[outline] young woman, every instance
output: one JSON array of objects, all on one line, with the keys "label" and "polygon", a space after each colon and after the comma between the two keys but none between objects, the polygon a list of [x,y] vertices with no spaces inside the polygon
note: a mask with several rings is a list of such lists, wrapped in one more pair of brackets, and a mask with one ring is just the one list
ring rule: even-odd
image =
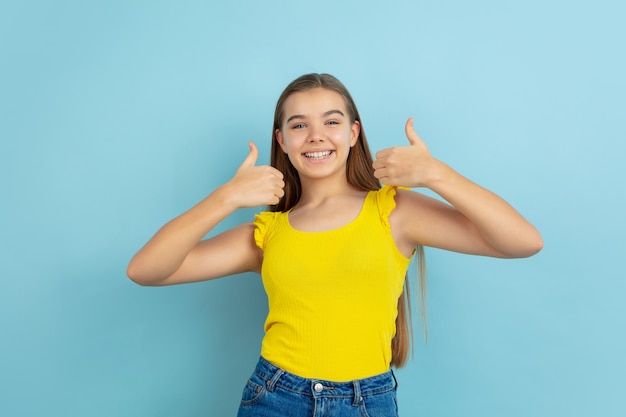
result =
[{"label": "young woman", "polygon": [[[271,166],[256,166],[258,148],[250,142],[250,152],[232,178],[188,211],[163,226],[132,259],[128,267],[129,278],[142,285],[168,285],[205,280],[251,271],[260,273],[268,296],[269,310],[259,363],[244,389],[239,416],[397,416],[395,380],[389,367],[404,364],[408,349],[404,283],[411,256],[425,245],[470,254],[507,258],[532,256],[542,248],[542,239],[537,230],[503,199],[456,173],[452,168],[432,157],[408,119],[406,126],[408,146],[394,147],[378,152],[373,162],[357,109],[347,89],[335,78],[327,74],[307,74],[293,81],[279,97],[274,118]],[[205,240],[201,239],[237,208],[269,205],[269,210],[256,216],[255,220]],[[448,204],[409,190],[418,187],[428,188],[447,200]]]}]

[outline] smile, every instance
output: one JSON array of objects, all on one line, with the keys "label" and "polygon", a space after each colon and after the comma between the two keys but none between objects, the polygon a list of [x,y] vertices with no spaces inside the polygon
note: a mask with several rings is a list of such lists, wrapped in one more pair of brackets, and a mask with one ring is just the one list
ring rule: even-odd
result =
[{"label": "smile", "polygon": [[304,153],[305,158],[316,159],[322,159],[329,156],[333,151],[329,150],[328,151],[314,152],[310,152]]}]

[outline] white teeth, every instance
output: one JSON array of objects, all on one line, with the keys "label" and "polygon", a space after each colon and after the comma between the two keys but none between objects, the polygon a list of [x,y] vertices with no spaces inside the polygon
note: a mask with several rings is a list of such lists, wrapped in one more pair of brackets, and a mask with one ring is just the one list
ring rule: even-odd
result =
[{"label": "white teeth", "polygon": [[315,159],[321,159],[330,155],[331,153],[330,149],[329,151],[305,153],[305,157]]}]

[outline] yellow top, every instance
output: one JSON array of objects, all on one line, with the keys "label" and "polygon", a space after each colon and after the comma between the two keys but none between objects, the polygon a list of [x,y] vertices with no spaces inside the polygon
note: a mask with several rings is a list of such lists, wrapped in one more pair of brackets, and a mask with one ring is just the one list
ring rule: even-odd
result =
[{"label": "yellow top", "polygon": [[365,378],[386,372],[389,368],[392,355],[391,342],[395,334],[395,321],[397,314],[397,301],[402,292],[404,279],[410,260],[400,253],[392,238],[388,218],[395,206],[395,188],[386,186],[377,191],[369,191],[357,219],[339,229],[322,232],[304,232],[294,229],[289,223],[288,212],[262,212],[256,216],[254,236],[257,244],[264,252],[262,279],[268,297],[269,307],[261,353],[264,358],[282,369],[305,378],[316,378],[339,382]]}]

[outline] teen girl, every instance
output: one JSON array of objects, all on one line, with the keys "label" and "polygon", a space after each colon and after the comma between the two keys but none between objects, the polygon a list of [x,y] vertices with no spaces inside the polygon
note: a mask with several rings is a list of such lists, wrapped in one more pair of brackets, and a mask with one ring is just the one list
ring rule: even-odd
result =
[{"label": "teen girl", "polygon": [[[424,245],[470,254],[507,258],[532,256],[543,247],[539,232],[504,200],[460,175],[444,163],[432,157],[409,119],[405,127],[409,145],[382,150],[373,162],[357,108],[345,86],[328,74],[307,74],[293,81],[280,96],[276,107],[273,130],[271,166],[256,166],[258,148],[250,142],[250,152],[232,178],[188,211],[163,226],[132,259],[128,267],[129,278],[142,285],[169,285],[205,280],[251,271],[261,273],[269,304],[260,361],[244,389],[239,416],[397,416],[395,381],[390,366],[401,366],[406,360],[408,345],[403,286],[411,256]],[[269,205],[269,211],[260,213],[252,223],[244,224],[208,239],[201,239],[237,208]],[[425,187],[437,193],[449,204],[400,188]]]}]

